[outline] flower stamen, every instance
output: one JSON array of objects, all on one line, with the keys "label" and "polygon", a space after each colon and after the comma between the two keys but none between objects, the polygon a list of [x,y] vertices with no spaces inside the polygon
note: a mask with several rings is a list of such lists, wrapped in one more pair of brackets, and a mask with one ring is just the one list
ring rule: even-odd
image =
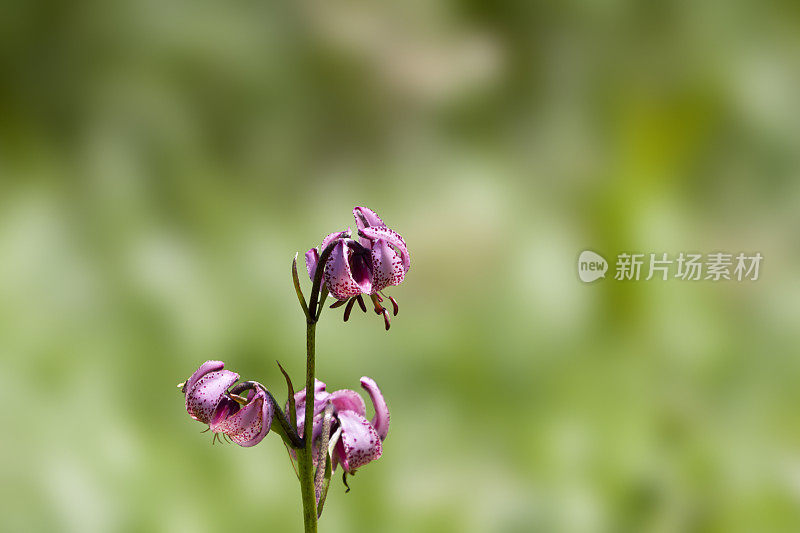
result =
[{"label": "flower stamen", "polygon": [[[397,316],[397,315],[399,311],[399,306],[396,300],[391,296],[387,296],[387,297],[391,302],[393,306],[393,316]],[[384,296],[386,296],[385,293]]]},{"label": "flower stamen", "polygon": [[367,310],[361,294],[359,294],[356,298],[360,307],[362,310],[362,311],[366,313]]},{"label": "flower stamen", "polygon": [[332,309],[337,308],[343,305],[349,301],[346,299],[344,300],[338,300],[328,307]]},{"label": "flower stamen", "polygon": [[235,401],[241,405],[247,405],[249,401],[245,398],[236,394],[234,394],[228,393],[228,395],[231,399]]},{"label": "flower stamen", "polygon": [[370,297],[373,302],[374,306],[374,310],[377,315],[383,314],[382,313],[384,308],[381,304],[382,299],[379,295],[375,294],[371,294]]},{"label": "flower stamen", "polygon": [[350,298],[345,309],[343,318],[345,323],[349,320],[350,314],[354,305],[356,301],[356,299],[354,298]]},{"label": "flower stamen", "polygon": [[385,329],[387,332],[390,328],[390,318],[388,310],[384,308],[382,312],[385,324]]}]

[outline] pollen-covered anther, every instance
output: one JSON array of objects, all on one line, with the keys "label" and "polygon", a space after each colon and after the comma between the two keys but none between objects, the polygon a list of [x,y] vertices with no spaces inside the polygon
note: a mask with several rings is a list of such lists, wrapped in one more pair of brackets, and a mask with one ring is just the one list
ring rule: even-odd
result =
[{"label": "pollen-covered anther", "polygon": [[384,319],[385,325],[385,329],[388,331],[390,328],[390,318],[388,310],[384,308],[382,314]]}]

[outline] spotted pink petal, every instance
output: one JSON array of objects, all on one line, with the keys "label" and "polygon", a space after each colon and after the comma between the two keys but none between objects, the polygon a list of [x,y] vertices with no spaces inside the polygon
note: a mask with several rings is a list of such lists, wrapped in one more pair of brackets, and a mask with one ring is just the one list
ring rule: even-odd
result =
[{"label": "spotted pink petal", "polygon": [[351,410],[363,416],[366,416],[366,407],[363,398],[355,391],[347,389],[338,390],[330,394],[329,400],[333,403],[334,407],[337,411]]},{"label": "spotted pink petal", "polygon": [[338,420],[342,429],[341,442],[337,444],[335,451],[338,452],[338,458],[347,472],[351,473],[356,469],[382,456],[382,447],[380,438],[373,426],[364,417],[353,411],[339,411]]},{"label": "spotted pink petal", "polygon": [[[188,380],[186,390],[186,408],[191,417],[203,423],[209,423],[226,390],[239,379],[239,374],[222,369],[223,363],[215,361],[209,361],[200,367],[198,371]],[[200,375],[205,366],[205,370],[213,368],[219,368],[219,370],[206,371]]]},{"label": "spotted pink petal", "polygon": [[254,394],[249,394],[249,402],[233,414],[210,425],[213,432],[227,434],[233,442],[244,447],[249,447],[258,444],[266,435],[270,429],[273,416],[273,409],[264,392],[260,389]]},{"label": "spotted pink petal", "polygon": [[371,291],[371,285],[369,267],[361,254],[354,255],[354,248],[346,244],[344,240],[339,240],[325,266],[324,276],[326,284],[331,295],[338,300],[343,300],[347,298]]},{"label": "spotted pink petal", "polygon": [[371,252],[372,266],[372,290],[373,294],[386,287],[398,285],[404,280],[405,272],[400,255],[383,239],[378,239],[373,243]]},{"label": "spotted pink petal", "polygon": [[361,234],[374,242],[379,239],[383,239],[393,246],[399,251],[404,271],[407,272],[410,268],[410,255],[404,240],[398,233],[386,227],[367,227],[359,231]]},{"label": "spotted pink petal", "polygon": [[375,414],[371,420],[371,424],[375,429],[381,440],[385,440],[388,433],[390,422],[390,414],[382,394],[375,381],[365,376],[360,379],[361,385],[368,393],[374,406]]}]

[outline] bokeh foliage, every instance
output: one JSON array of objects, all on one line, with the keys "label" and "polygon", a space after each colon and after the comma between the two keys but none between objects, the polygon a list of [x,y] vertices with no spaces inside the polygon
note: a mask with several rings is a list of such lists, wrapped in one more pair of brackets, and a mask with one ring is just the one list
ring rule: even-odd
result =
[{"label": "bokeh foliage", "polygon": [[[223,359],[245,378],[260,380],[284,396],[276,358],[302,383],[304,327],[288,274],[291,258],[349,223],[353,205],[368,205],[405,236],[412,252],[413,267],[404,285],[391,291],[402,307],[388,335],[376,316],[357,314],[344,326],[339,311],[326,310],[318,330],[318,374],[332,389],[356,387],[362,374],[377,379],[393,412],[384,458],[359,472],[348,495],[334,482],[322,522],[322,531],[526,532],[531,531],[796,531],[800,526],[800,363],[798,355],[800,156],[800,14],[794,2],[701,1],[637,2],[340,2],[75,1],[66,3],[6,0],[0,22],[0,387],[4,435],[0,441],[0,529],[11,532],[300,530],[300,495],[282,445],[273,436],[255,449],[215,445],[186,415],[174,387],[205,359]],[[578,282],[576,256],[587,247],[612,258],[617,252],[761,252],[765,258],[758,282]]]}]

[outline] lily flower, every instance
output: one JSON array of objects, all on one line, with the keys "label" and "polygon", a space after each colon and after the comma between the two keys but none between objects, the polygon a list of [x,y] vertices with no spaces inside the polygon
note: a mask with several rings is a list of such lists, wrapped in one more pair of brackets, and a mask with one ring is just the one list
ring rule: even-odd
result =
[{"label": "lily flower", "polygon": [[254,388],[247,390],[246,397],[233,394],[228,390],[240,378],[237,373],[224,369],[224,363],[220,361],[205,361],[182,386],[182,390],[185,394],[186,410],[193,419],[208,425],[210,430],[215,434],[215,441],[219,433],[243,447],[253,446],[261,442],[270,429],[273,417],[273,407],[262,388]]},{"label": "lily flower", "polygon": [[[361,395],[354,390],[344,389],[329,393],[325,391],[326,384],[316,379],[314,395],[313,439],[315,460],[319,453],[319,442],[322,435],[323,420],[325,407],[331,403],[333,407],[333,417],[330,429],[329,449],[332,461],[332,470],[341,463],[346,473],[351,474],[358,468],[382,456],[382,441],[387,437],[390,420],[390,414],[380,390],[374,380],[368,377],[361,377],[361,386],[368,392],[374,407],[374,415],[371,420],[366,420],[366,405]],[[307,404],[306,390],[295,393],[298,431],[302,437]]]},{"label": "lily flower", "polygon": [[[330,234],[324,239],[319,249],[313,248],[305,253],[308,274],[313,281],[320,254],[330,243],[337,242],[324,267],[324,280],[330,294],[338,300],[330,307],[337,307],[347,304],[343,319],[347,321],[356,301],[364,312],[367,310],[361,294],[367,294],[373,302],[376,313],[384,316],[387,331],[390,324],[388,311],[382,305],[381,291],[387,287],[401,284],[410,267],[410,256],[404,239],[392,229],[388,228],[380,217],[373,211],[366,207],[356,206],[353,211],[358,233],[358,241],[350,237],[350,228],[345,232],[338,232]],[[399,307],[395,299],[389,296],[393,306],[393,314],[397,315]]]}]

